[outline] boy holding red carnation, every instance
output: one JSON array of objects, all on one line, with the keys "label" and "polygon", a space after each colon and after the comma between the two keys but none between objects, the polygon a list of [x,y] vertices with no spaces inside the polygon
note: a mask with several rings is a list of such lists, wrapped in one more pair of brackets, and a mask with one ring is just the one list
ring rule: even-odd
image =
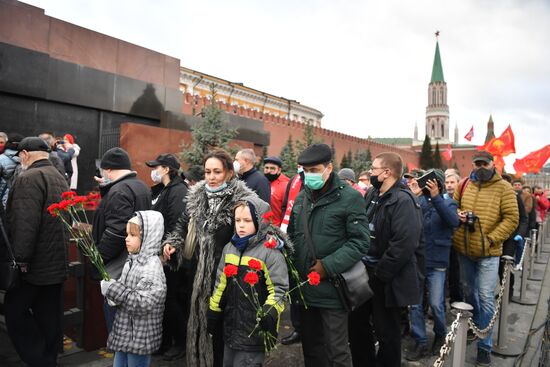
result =
[{"label": "boy holding red carnation", "polygon": [[284,246],[288,252],[293,250],[283,232],[273,233],[274,229],[267,220],[261,220],[270,207],[258,198],[250,201],[237,203],[234,213],[235,219],[235,232],[230,242],[224,248],[218,268],[216,281],[208,312],[208,332],[212,335],[218,323],[223,321],[224,331],[224,357],[223,366],[231,367],[257,365],[261,365],[265,357],[265,352],[270,350],[276,343],[280,315],[284,308],[285,295],[288,289],[288,271],[285,259],[279,247]]}]

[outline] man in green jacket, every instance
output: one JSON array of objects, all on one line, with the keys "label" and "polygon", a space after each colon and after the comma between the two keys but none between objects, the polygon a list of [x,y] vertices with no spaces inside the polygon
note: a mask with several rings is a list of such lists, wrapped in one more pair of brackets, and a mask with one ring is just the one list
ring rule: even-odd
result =
[{"label": "man in green jacket", "polygon": [[[492,154],[486,151],[480,151],[473,154],[473,169],[469,177],[461,182],[454,194],[454,200],[458,202],[459,218],[461,223],[453,236],[453,247],[459,254],[460,270],[466,301],[474,307],[474,322],[481,330],[487,327],[495,311],[494,291],[498,278],[499,259],[502,254],[503,243],[515,230],[519,222],[519,214],[517,202],[512,186],[501,177],[496,171]],[[486,338],[479,340],[476,365],[481,366],[487,366],[491,365],[492,329]]]},{"label": "man in green jacket", "polygon": [[[302,279],[306,279],[308,272],[315,271],[321,275],[321,282],[317,287],[309,286],[303,288],[304,297],[307,308],[302,305],[300,312],[302,332],[302,346],[306,367],[315,366],[352,367],[351,356],[348,344],[348,315],[332,282],[331,278],[349,269],[367,253],[370,241],[363,198],[361,194],[340,180],[333,170],[331,148],[325,144],[314,144],[304,150],[298,158],[298,164],[303,166],[305,174],[305,188],[298,196],[293,208],[288,229],[288,233],[295,246],[294,262]],[[315,254],[313,254],[305,238],[306,217]]]}]

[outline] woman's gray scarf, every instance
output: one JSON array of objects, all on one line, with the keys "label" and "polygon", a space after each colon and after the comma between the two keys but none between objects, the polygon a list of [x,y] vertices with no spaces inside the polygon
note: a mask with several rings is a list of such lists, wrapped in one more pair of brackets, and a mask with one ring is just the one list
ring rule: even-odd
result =
[{"label": "woman's gray scarf", "polygon": [[204,186],[204,182],[197,184],[189,193],[187,205],[188,213],[195,217],[198,231],[197,236],[197,266],[193,284],[193,289],[191,297],[190,313],[187,328],[187,366],[200,367],[213,367],[213,350],[212,341],[207,331],[207,312],[213,285],[213,274],[217,266],[214,257],[214,235],[219,228],[233,223],[233,206],[238,201],[245,201],[256,194],[246,187],[242,181],[235,179],[228,183],[228,188],[216,193],[209,193]]}]

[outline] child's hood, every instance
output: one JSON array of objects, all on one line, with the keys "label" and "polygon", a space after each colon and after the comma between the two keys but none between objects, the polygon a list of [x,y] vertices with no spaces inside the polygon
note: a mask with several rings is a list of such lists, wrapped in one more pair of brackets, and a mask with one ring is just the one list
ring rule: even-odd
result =
[{"label": "child's hood", "polygon": [[147,257],[157,255],[164,232],[164,219],[161,213],[153,210],[148,210],[144,211],[139,211],[135,213],[140,222],[142,242],[140,251],[137,255],[140,257]]},{"label": "child's hood", "polygon": [[291,253],[294,251],[293,246],[286,234],[277,227],[268,223],[263,219],[264,215],[270,211],[270,206],[264,201],[258,197],[255,197],[248,200],[248,204],[249,203],[254,206],[257,218],[258,228],[256,235],[249,240],[249,247],[253,247],[259,244],[262,245],[265,240],[267,235],[269,234],[276,235],[284,243],[284,247]]}]

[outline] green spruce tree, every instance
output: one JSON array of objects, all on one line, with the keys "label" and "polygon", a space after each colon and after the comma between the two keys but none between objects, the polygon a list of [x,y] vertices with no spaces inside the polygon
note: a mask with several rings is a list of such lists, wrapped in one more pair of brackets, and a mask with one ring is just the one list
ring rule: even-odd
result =
[{"label": "green spruce tree", "polygon": [[340,168],[349,168],[350,163],[348,159],[348,154],[344,154],[342,157],[340,164]]},{"label": "green spruce tree", "polygon": [[202,109],[203,117],[201,121],[191,128],[193,141],[190,145],[182,144],[183,151],[179,155],[190,168],[202,167],[204,156],[212,150],[218,148],[227,149],[230,141],[237,135],[237,131],[228,126],[224,113],[216,104],[216,90],[213,83],[210,88],[211,92],[211,103]]},{"label": "green spruce tree", "polygon": [[437,143],[436,141],[436,147],[433,156],[433,168],[436,168],[441,169],[443,166],[440,150],[438,141]]},{"label": "green spruce tree", "polygon": [[431,149],[431,144],[430,139],[428,135],[426,135],[423,143],[422,148],[420,155],[420,165],[422,169],[427,169],[432,168],[434,163],[433,161],[433,157]]},{"label": "green spruce tree", "polygon": [[297,165],[297,156],[294,147],[294,143],[290,134],[289,133],[288,139],[286,143],[281,150],[280,155],[283,165],[282,169],[283,173],[289,177],[293,177],[296,173]]},{"label": "green spruce tree", "polygon": [[370,167],[372,163],[369,158],[370,154],[369,150],[360,152],[362,151],[357,150],[355,156],[355,157],[350,166],[357,176],[362,172],[370,168]]},{"label": "green spruce tree", "polygon": [[303,136],[303,140],[301,141],[297,141],[296,143],[296,147],[298,150],[298,152],[301,152],[306,148],[313,144],[323,143],[323,140],[317,137],[314,134],[315,129],[312,123],[309,122],[305,123],[305,124]]}]

